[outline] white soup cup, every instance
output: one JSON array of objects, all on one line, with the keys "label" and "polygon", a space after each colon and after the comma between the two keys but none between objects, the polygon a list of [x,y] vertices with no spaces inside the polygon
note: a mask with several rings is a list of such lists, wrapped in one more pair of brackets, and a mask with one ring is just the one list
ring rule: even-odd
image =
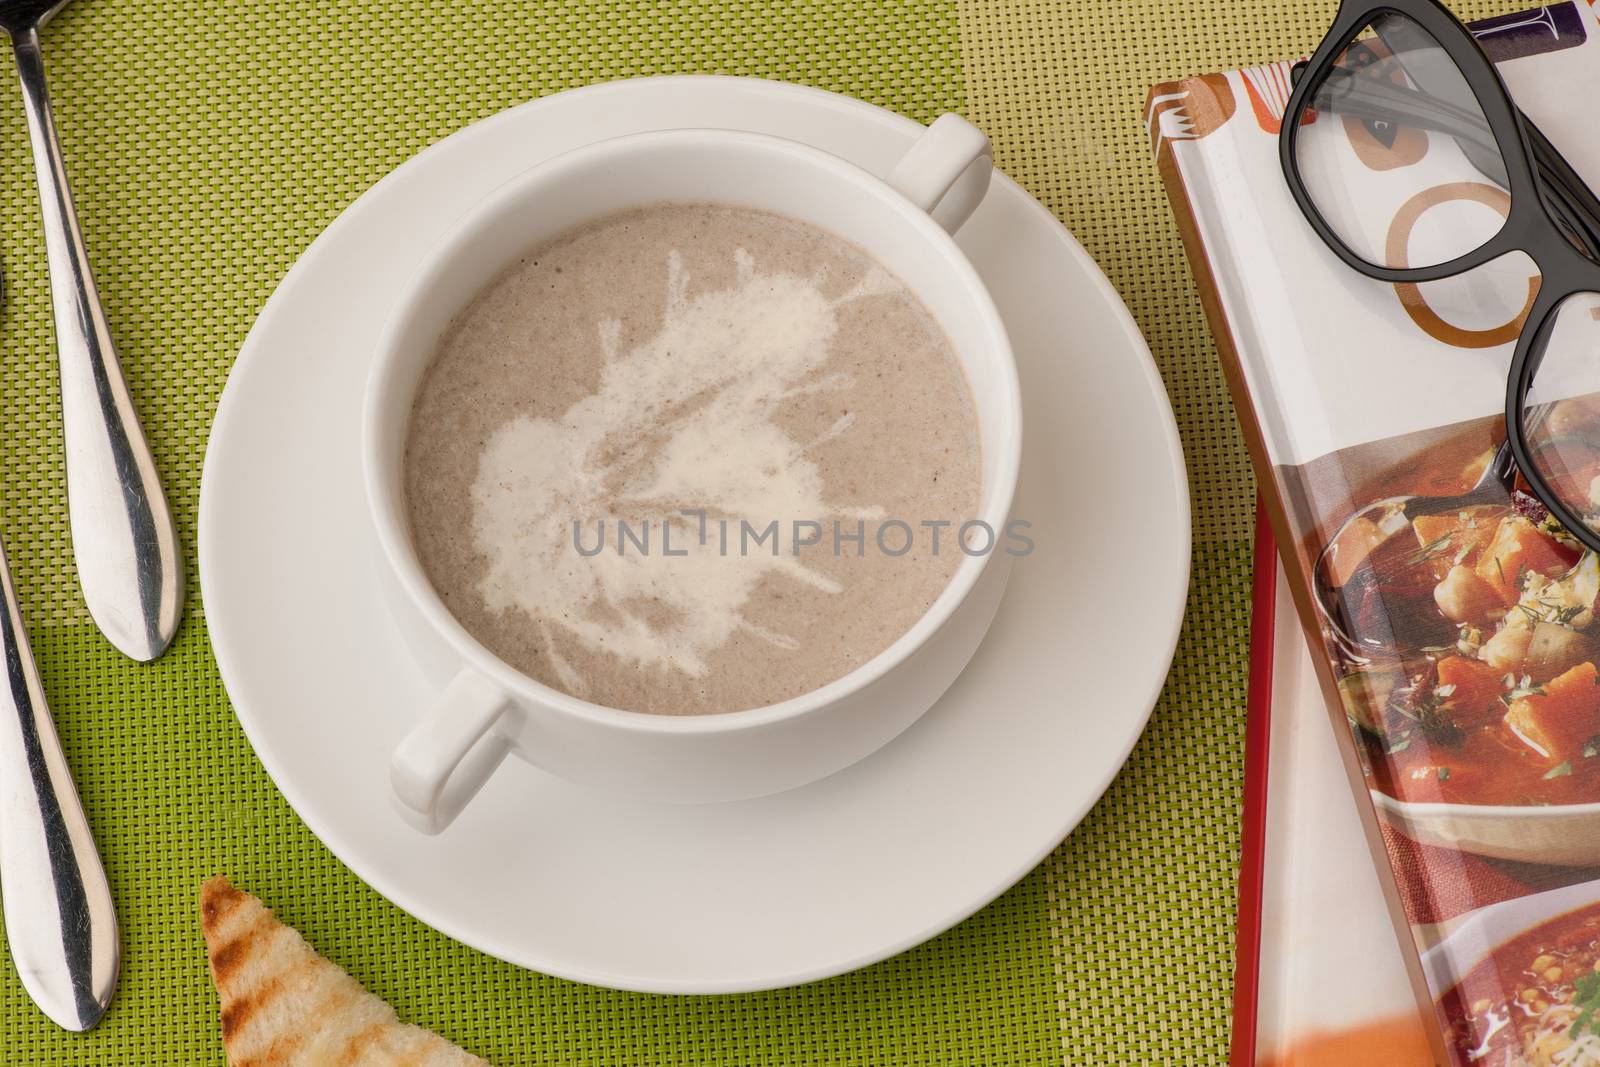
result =
[{"label": "white soup cup", "polygon": [[1009,519],[1020,461],[1021,405],[1013,353],[991,297],[952,237],[981,201],[992,171],[988,138],[956,115],[945,115],[931,126],[884,178],[801,142],[750,133],[705,128],[652,132],[606,140],[553,158],[503,185],[457,223],[426,257],[395,305],[367,383],[362,430],[364,481],[382,554],[381,577],[395,619],[417,660],[440,689],[433,708],[394,751],[391,778],[402,812],[417,827],[434,833],[450,823],[510,752],[559,776],[602,789],[671,802],[731,801],[792,789],[838,771],[880,748],[923,714],[951,684],[976,650],[997,608],[1012,560],[1003,548],[962,558],[949,583],[924,616],[884,651],[843,678],[780,704],[731,713],[679,716],[620,711],[572,697],[518,672],[485,648],[451,615],[423,572],[409,532],[401,471],[414,394],[449,323],[477,293],[532,248],[587,221],[622,210],[660,202],[713,202],[780,213],[839,235],[863,249],[907,285],[941,324],[962,364],[977,404],[982,455],[980,518],[998,535]]}]

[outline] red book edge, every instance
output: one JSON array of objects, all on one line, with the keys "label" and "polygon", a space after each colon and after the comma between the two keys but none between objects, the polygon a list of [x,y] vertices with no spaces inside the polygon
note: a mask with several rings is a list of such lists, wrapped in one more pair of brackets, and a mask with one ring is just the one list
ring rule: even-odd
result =
[{"label": "red book edge", "polygon": [[1262,503],[1258,496],[1253,567],[1252,617],[1250,634],[1240,854],[1230,1067],[1256,1067],[1263,884],[1264,880],[1274,652],[1276,589],[1278,568],[1277,546]]}]

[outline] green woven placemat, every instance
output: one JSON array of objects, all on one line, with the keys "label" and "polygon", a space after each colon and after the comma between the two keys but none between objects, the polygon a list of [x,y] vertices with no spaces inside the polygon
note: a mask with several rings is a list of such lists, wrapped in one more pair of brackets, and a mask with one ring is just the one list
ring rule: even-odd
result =
[{"label": "green woven placemat", "polygon": [[[59,122],[100,287],[187,546],[193,549],[200,469],[212,413],[233,357],[263,301],[300,252],[351,200],[406,157],[464,124],[530,98],[608,78],[706,71],[795,80],[860,97],[924,120],[959,109],[992,133],[1001,165],[1061,217],[1111,275],[1150,340],[1174,401],[1190,465],[1196,521],[1194,584],[1174,671],[1148,732],[1111,791],[1067,844],[992,907],[935,942],[862,972],[797,990],[695,1000],[612,993],[524,972],[447,941],[373,894],[327,852],[285,803],[249,750],[218,679],[194,582],[178,644],[154,667],[121,661],[94,631],[78,598],[66,530],[53,347],[37,208],[19,101],[0,91],[0,247],[7,285],[0,318],[0,517],[57,721],[105,859],[123,925],[125,970],[112,1012],[91,1036],[64,1035],[33,1010],[10,967],[0,967],[0,1065],[215,1064],[223,1061],[195,913],[198,882],[226,871],[402,1013],[500,1064],[1222,1064],[1226,1055],[1244,681],[1252,482],[1190,279],[1148,155],[1138,116],[1146,85],[1162,78],[1273,58],[1311,47],[1333,7],[1266,0],[873,2],[424,4],[411,0],[353,0],[319,5],[247,0],[78,0],[46,30],[46,50]],[[1473,17],[1516,4],[1462,4]]]}]

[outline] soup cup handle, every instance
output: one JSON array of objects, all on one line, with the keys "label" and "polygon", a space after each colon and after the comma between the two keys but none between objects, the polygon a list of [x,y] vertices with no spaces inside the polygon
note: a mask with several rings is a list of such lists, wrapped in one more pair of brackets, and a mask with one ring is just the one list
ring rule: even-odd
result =
[{"label": "soup cup handle", "polygon": [[509,697],[473,669],[462,670],[447,687],[435,705],[394,750],[391,759],[391,786],[404,814],[413,825],[427,833],[439,833],[450,825],[496,770],[511,747],[508,739],[494,728],[512,707]]},{"label": "soup cup handle", "polygon": [[965,223],[985,196],[993,171],[991,142],[981,130],[954,113],[946,113],[935,120],[884,178],[888,184],[932,216],[952,235]]}]

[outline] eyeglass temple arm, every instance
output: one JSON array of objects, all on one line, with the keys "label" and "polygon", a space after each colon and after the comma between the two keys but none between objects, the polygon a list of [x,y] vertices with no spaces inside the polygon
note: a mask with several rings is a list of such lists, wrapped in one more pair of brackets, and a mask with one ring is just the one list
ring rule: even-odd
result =
[{"label": "eyeglass temple arm", "polygon": [[1600,229],[1591,221],[1585,218],[1583,211],[1569,200],[1562,189],[1554,183],[1541,179],[1538,184],[1542,202],[1566,236],[1592,259],[1600,263]]},{"label": "eyeglass temple arm", "polygon": [[1543,134],[1535,123],[1518,109],[1518,115],[1528,136],[1540,177],[1560,192],[1568,208],[1588,235],[1590,256],[1600,256],[1600,199],[1565,158]]},{"label": "eyeglass temple arm", "polygon": [[1315,91],[1312,107],[1364,119],[1434,130],[1458,139],[1470,141],[1478,147],[1498,154],[1499,150],[1489,126],[1479,114],[1453,105],[1434,96],[1371,78],[1362,78],[1344,68],[1334,68]]}]

